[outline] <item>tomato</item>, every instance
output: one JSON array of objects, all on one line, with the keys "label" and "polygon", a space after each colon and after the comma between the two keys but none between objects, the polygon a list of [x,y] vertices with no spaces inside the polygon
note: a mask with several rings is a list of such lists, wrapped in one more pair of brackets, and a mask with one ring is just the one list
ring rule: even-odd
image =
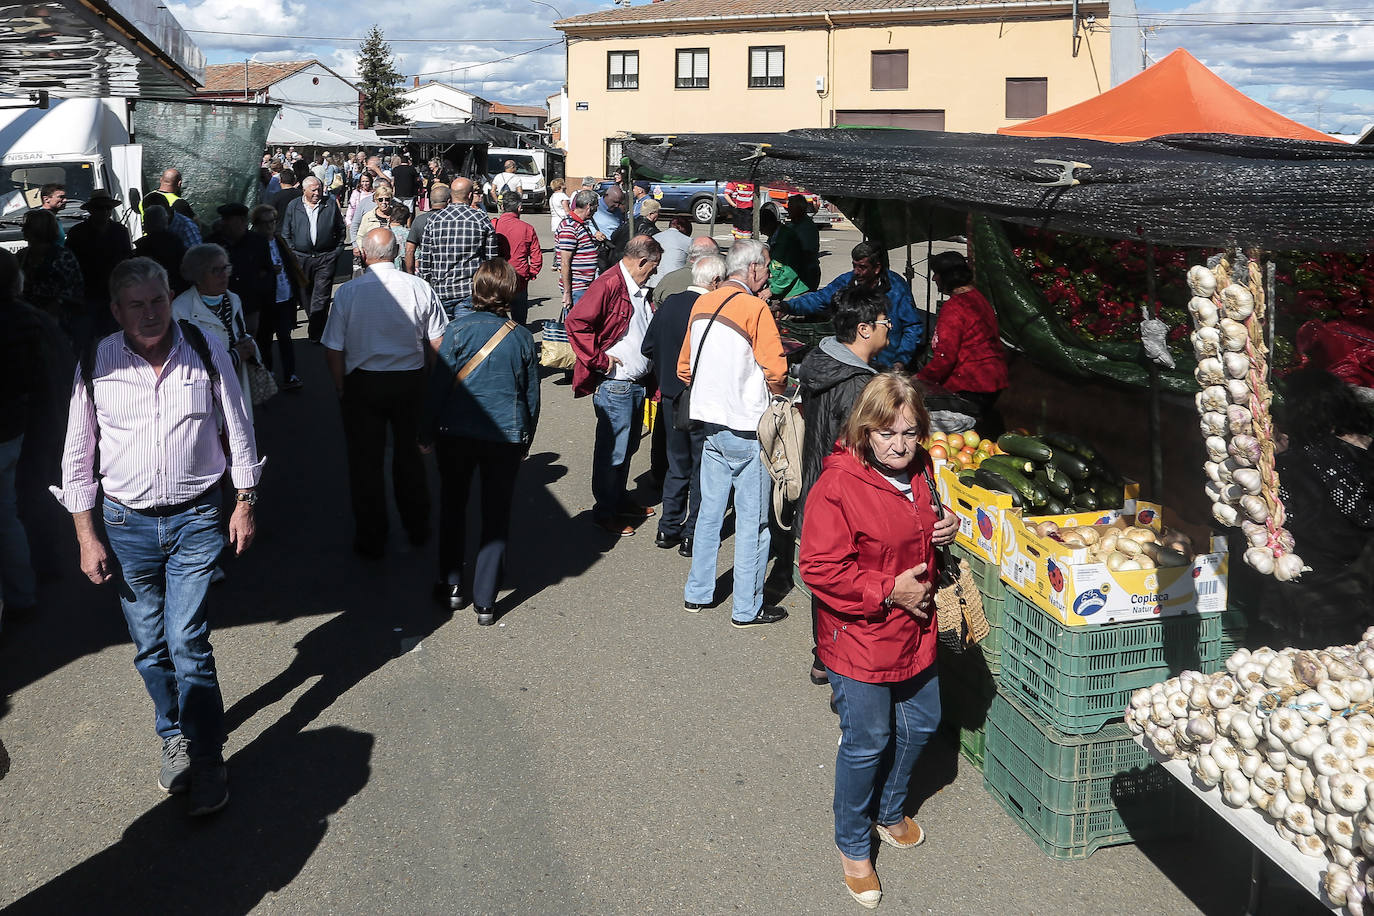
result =
[{"label": "tomato", "polygon": [[975,430],[969,430],[963,434],[965,445],[977,447],[983,440]]},{"label": "tomato", "polygon": [[963,452],[962,451],[955,457],[958,464],[965,468],[972,468],[974,465],[974,461],[971,453]]},{"label": "tomato", "polygon": [[931,446],[927,451],[932,459],[947,459],[948,455],[946,448],[942,445],[937,444]]},{"label": "tomato", "polygon": [[932,440],[939,442],[945,442],[947,437],[945,433],[937,430],[933,432],[931,436]]},{"label": "tomato", "polygon": [[962,450],[965,444],[965,440],[962,434],[958,433],[954,433],[947,437],[948,446],[956,452]]}]

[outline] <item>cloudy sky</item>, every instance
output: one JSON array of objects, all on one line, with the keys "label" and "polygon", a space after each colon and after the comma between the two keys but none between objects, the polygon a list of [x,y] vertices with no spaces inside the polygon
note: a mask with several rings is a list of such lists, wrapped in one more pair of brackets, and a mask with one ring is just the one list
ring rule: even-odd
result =
[{"label": "cloudy sky", "polygon": [[[1145,28],[1149,58],[1156,60],[1182,46],[1243,92],[1292,118],[1330,132],[1357,133],[1374,119],[1374,0],[1366,8],[1335,0],[1205,0],[1191,3],[1172,0],[1139,0],[1139,21],[1117,20],[1113,26]],[[568,16],[612,7],[608,0],[553,0],[550,6],[530,0],[434,0],[413,6],[395,2],[374,7],[387,15],[379,22],[396,55],[399,68],[405,75],[450,82],[488,98],[516,104],[540,104],[562,84],[563,62],[560,34],[550,27],[555,12]],[[319,0],[194,0],[167,4],[205,52],[210,63],[316,57],[347,76],[355,74],[357,42],[370,24],[368,9]],[[438,41],[428,36],[464,36]],[[284,36],[317,36],[320,41]]]}]

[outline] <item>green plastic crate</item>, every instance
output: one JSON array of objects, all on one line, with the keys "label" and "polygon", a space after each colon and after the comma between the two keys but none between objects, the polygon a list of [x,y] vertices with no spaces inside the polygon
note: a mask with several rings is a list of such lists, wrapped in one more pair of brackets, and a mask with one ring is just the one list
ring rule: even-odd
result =
[{"label": "green plastic crate", "polygon": [[1033,792],[1037,800],[1056,813],[1070,814],[1114,807],[1123,793],[1130,801],[1153,790],[1173,790],[1174,778],[1153,760],[1135,740],[1124,724],[1110,724],[1093,735],[1073,736],[1061,734],[1006,697],[999,694],[990,710],[987,723],[986,747],[1021,784]]},{"label": "green plastic crate", "polygon": [[1217,666],[1220,655],[1220,623],[1216,615],[1193,616],[1128,623],[1067,627],[1018,595],[1011,594],[1007,602],[999,681],[1004,690],[1063,734],[1080,735],[1093,733],[1121,716],[1134,690],[1166,679],[1187,667],[1200,670]]},{"label": "green plastic crate", "polygon": [[1068,814],[1055,812],[1036,799],[1033,792],[1018,782],[990,750],[984,757],[984,783],[986,790],[1049,857],[1060,860],[1083,860],[1102,847],[1166,838],[1188,833],[1195,819],[1197,809],[1178,787],[1135,795],[1130,778],[1124,776],[1120,783],[1122,797],[1117,807],[1094,811],[1082,811]]},{"label": "green plastic crate", "polygon": [[959,729],[960,754],[977,769],[982,770],[984,763],[987,730],[987,726],[976,729]]},{"label": "green plastic crate", "polygon": [[952,655],[942,648],[937,655],[943,721],[954,729],[977,730],[982,728],[997,691],[996,678],[989,672],[976,653],[970,651],[960,655]]}]

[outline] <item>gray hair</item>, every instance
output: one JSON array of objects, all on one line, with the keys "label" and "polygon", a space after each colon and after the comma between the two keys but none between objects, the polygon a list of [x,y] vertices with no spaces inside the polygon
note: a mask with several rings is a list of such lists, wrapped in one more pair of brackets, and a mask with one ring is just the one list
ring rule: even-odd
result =
[{"label": "gray hair", "polygon": [[583,188],[576,193],[573,197],[573,209],[588,209],[597,207],[598,196],[594,190]]},{"label": "gray hair", "polygon": [[301,183],[302,190],[308,185],[313,184],[323,187],[323,182],[318,178],[312,175],[304,179]]},{"label": "gray hair", "polygon": [[449,186],[441,184],[437,184],[430,189],[429,196],[430,203],[436,207],[448,204],[452,198],[451,190]]},{"label": "gray hair", "polygon": [[768,248],[764,242],[754,239],[739,239],[734,242],[729,250],[726,260],[727,276],[732,277],[743,277],[747,272],[749,267],[755,264],[767,266],[769,262]]},{"label": "gray hair", "polygon": [[199,282],[208,270],[212,261],[218,258],[228,258],[226,250],[218,244],[210,243],[205,243],[191,247],[185,254],[181,264],[181,271],[183,278],[193,283]]},{"label": "gray hair", "polygon": [[143,216],[144,229],[147,232],[167,230],[170,220],[170,213],[168,209],[159,205],[150,205],[145,208]]},{"label": "gray hair", "polygon": [[164,290],[169,290],[167,271],[154,260],[144,257],[136,257],[118,263],[111,273],[109,283],[109,292],[112,302],[118,302],[123,291],[132,286],[136,286],[156,279]]},{"label": "gray hair", "polygon": [[384,185],[389,189],[394,189],[392,182],[388,179],[384,177],[375,177],[373,183],[374,192]]},{"label": "gray hair", "polygon": [[640,207],[640,215],[646,219],[653,219],[661,212],[661,205],[659,201],[651,198],[643,201]]},{"label": "gray hair", "polygon": [[383,244],[378,244],[373,241],[373,233],[369,232],[363,236],[359,243],[359,247],[367,261],[393,261],[398,254],[399,244],[394,234],[388,232],[386,240]]},{"label": "gray hair", "polygon": [[688,249],[687,258],[687,264],[691,265],[701,258],[711,256],[719,256],[720,252],[718,244],[709,236],[700,236],[693,240]]},{"label": "gray hair", "polygon": [[726,259],[718,255],[705,254],[696,259],[691,267],[693,285],[707,289],[713,282],[725,279],[726,275]]}]

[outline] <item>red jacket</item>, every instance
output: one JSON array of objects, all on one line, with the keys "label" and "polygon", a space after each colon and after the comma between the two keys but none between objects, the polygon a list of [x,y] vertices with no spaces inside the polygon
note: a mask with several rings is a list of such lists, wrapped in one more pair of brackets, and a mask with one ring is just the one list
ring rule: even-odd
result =
[{"label": "red jacket", "polygon": [[514,213],[504,213],[493,223],[497,236],[498,250],[501,257],[509,262],[514,269],[518,279],[518,292],[526,292],[530,281],[537,277],[543,265],[543,257],[535,229]]},{"label": "red jacket", "polygon": [[866,683],[894,683],[914,677],[936,662],[936,629],[933,606],[929,619],[918,620],[902,608],[883,604],[899,574],[922,563],[929,565],[921,581],[937,582],[938,560],[931,539],[937,513],[921,471],[931,463],[923,451],[912,463],[914,502],[909,500],[881,475],[838,446],[824,461],[824,470],[807,497],[800,546],[799,570],[816,601],[818,656],[828,669]]},{"label": "red jacket", "polygon": [[575,398],[591,394],[610,371],[610,362],[605,352],[626,335],[633,311],[622,270],[618,262],[593,281],[570,311],[565,321],[565,330],[577,360],[572,374]]},{"label": "red jacket", "polygon": [[995,311],[980,292],[975,289],[951,297],[940,308],[932,344],[932,360],[917,373],[919,379],[937,384],[952,392],[969,392],[988,393],[1001,391],[1008,386],[1008,371],[1005,351],[1001,341]]}]

